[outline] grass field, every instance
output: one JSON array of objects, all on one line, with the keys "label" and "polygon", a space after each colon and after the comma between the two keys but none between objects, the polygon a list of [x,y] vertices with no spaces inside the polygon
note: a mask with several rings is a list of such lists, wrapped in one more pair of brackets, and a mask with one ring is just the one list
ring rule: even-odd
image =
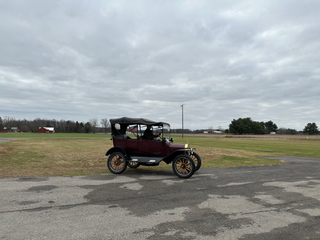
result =
[{"label": "grass field", "polygon": [[43,138],[47,139],[56,138],[109,138],[112,136],[109,134],[104,134],[80,133],[56,133],[52,134],[40,133],[0,133],[0,138]]},{"label": "grass field", "polygon": [[[17,138],[16,140],[0,144],[0,178],[7,177],[38,176],[64,176],[87,175],[109,173],[106,163],[107,161],[105,154],[108,149],[112,147],[112,141],[110,141],[110,135],[102,134],[36,134],[32,133],[24,134],[15,133],[6,135],[6,138]],[[204,138],[186,137],[182,139],[180,136],[175,136],[175,143],[184,143],[188,142],[191,147],[197,147],[197,153],[202,157],[202,167],[224,167],[247,166],[282,164],[277,160],[261,158],[261,156],[274,156],[287,155],[316,157],[320,158],[320,142],[316,141],[277,139],[227,138],[212,138],[208,137]],[[163,163],[156,167],[146,167],[142,166],[137,169],[128,169],[125,171],[142,171],[172,169],[171,165]],[[27,139],[19,139],[18,135],[21,137]]]}]

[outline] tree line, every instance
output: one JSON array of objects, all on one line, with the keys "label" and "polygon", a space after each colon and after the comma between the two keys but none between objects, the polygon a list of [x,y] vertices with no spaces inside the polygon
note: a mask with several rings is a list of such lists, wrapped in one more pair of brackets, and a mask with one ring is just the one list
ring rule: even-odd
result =
[{"label": "tree line", "polygon": [[[266,122],[262,122],[254,121],[251,118],[247,117],[249,118],[245,118],[233,119],[233,120],[229,125],[228,133],[229,132],[233,134],[268,134],[272,133],[285,134],[297,134],[298,132],[294,129],[290,129],[282,128],[278,129],[278,126],[270,120],[270,121]],[[309,123],[303,128],[303,133],[312,135],[317,134],[319,134],[318,126],[314,123]]]},{"label": "tree line", "polygon": [[60,120],[60,121],[53,119],[43,119],[37,118],[33,120],[27,120],[25,119],[21,120],[17,120],[13,118],[9,117],[0,118],[0,132],[5,128],[9,131],[14,127],[16,127],[23,132],[38,132],[39,127],[54,127],[55,132],[60,133],[91,133],[102,132],[106,133],[110,128],[108,119],[104,118],[100,120],[100,124],[99,126],[98,119],[94,118],[91,119],[87,122],[83,122],[68,120]]},{"label": "tree line", "polygon": [[[39,127],[54,127],[56,133],[92,133],[103,132],[105,133],[110,132],[110,124],[107,118],[101,119],[99,123],[97,118],[91,118],[88,122],[83,122],[67,120],[43,119],[37,118],[33,120],[19,120],[9,117],[0,118],[0,132],[6,127],[9,132],[12,127],[16,127],[23,132],[38,132]],[[283,134],[298,134],[298,130],[287,128],[280,128],[273,122],[271,120],[267,122],[261,122],[253,121],[250,117],[246,118],[233,119],[229,125],[229,129],[223,131],[227,133],[238,134],[268,134],[272,133]],[[312,135],[319,134],[318,126],[314,123],[309,123],[303,128],[303,133]],[[208,129],[195,130],[185,129],[172,129],[172,133],[202,133],[206,130],[214,130],[210,128]],[[220,126],[218,130],[222,130]],[[214,131],[207,131],[212,132]]]}]

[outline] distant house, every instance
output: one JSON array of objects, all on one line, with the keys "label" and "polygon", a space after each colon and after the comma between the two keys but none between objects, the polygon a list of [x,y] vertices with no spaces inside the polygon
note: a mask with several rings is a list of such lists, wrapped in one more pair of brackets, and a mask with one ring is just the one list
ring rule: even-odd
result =
[{"label": "distant house", "polygon": [[10,132],[20,132],[22,131],[17,128],[19,127],[11,127]]},{"label": "distant house", "polygon": [[7,133],[8,132],[6,127],[5,126],[1,132],[2,133]]},{"label": "distant house", "polygon": [[222,134],[223,132],[219,130],[216,130],[212,132],[219,134]]},{"label": "distant house", "polygon": [[39,127],[38,132],[39,133],[54,133],[54,127]]}]

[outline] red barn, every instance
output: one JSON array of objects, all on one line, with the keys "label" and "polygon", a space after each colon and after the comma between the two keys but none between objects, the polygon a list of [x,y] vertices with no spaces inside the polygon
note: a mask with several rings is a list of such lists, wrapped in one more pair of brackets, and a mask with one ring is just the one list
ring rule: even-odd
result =
[{"label": "red barn", "polygon": [[8,133],[7,128],[5,126],[1,132],[2,133]]},{"label": "red barn", "polygon": [[39,127],[38,132],[39,133],[54,133],[54,128],[52,127]]}]

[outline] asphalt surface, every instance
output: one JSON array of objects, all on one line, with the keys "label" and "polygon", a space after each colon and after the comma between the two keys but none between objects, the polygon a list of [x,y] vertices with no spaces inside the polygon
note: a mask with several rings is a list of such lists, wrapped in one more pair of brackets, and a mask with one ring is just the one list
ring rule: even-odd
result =
[{"label": "asphalt surface", "polygon": [[141,171],[137,173],[123,173],[119,175],[105,175],[74,177],[57,177],[11,178],[0,179],[0,239],[139,239],[244,239],[248,240],[271,239],[320,239],[320,159],[293,157],[276,157],[286,162],[282,165],[254,167],[220,168],[201,169],[189,179],[183,180],[175,176],[172,171],[157,172]]},{"label": "asphalt surface", "polygon": [[0,144],[3,143],[8,142],[14,140],[11,138],[0,138]]}]

